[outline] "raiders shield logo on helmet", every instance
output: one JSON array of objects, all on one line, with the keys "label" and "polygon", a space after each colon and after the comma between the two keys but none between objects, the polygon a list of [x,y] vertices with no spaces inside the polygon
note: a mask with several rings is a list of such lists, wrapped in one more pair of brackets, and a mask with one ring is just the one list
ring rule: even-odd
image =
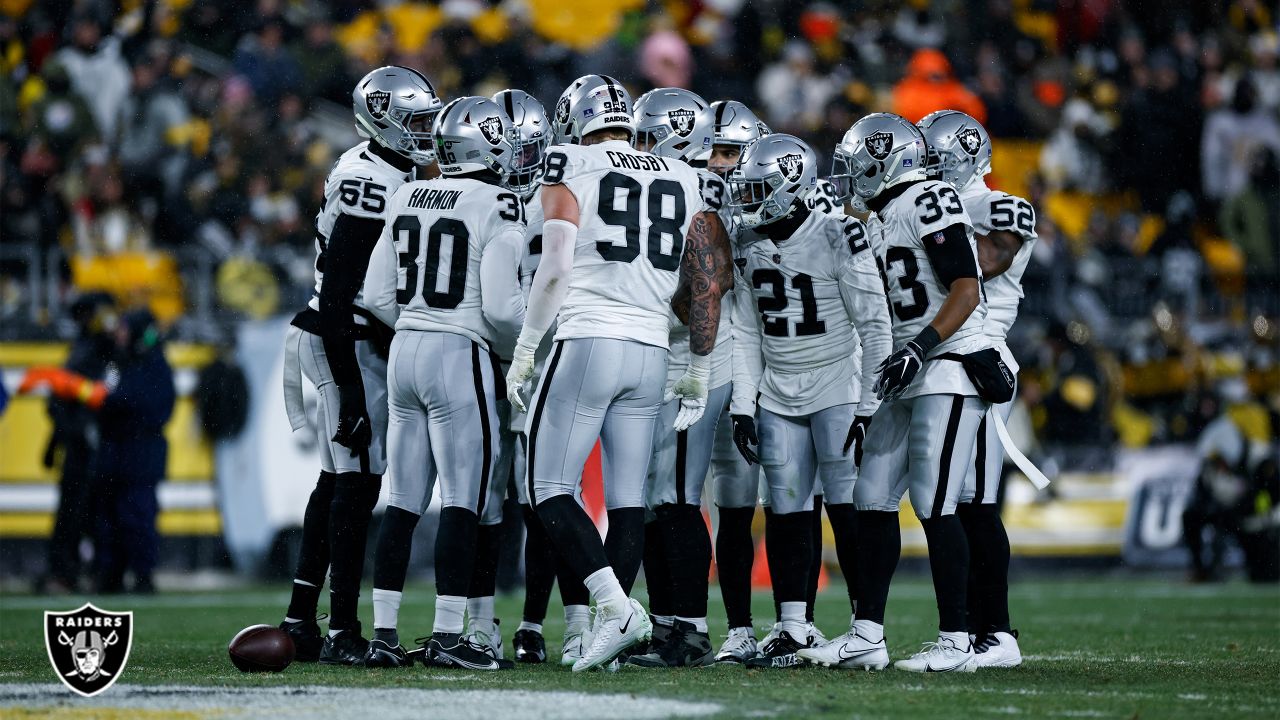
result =
[{"label": "raiders shield logo on helmet", "polygon": [[76,610],[68,612],[45,611],[45,642],[50,661],[60,680],[75,693],[87,697],[100,693],[116,682],[126,665],[131,649],[133,612],[106,612],[88,603]]},{"label": "raiders shield logo on helmet", "polygon": [[893,140],[893,135],[888,132],[881,131],[870,135],[866,140],[866,148],[871,157],[877,160],[883,160],[888,157],[892,148]]},{"label": "raiders shield logo on helmet", "polygon": [[566,96],[559,99],[555,111],[555,121],[558,125],[562,125],[568,122],[570,113],[570,99]]},{"label": "raiders shield logo on helmet", "polygon": [[799,180],[803,172],[803,159],[801,155],[793,153],[779,157],[777,162],[785,177],[789,181],[794,181]]},{"label": "raiders shield logo on helmet", "polygon": [[369,112],[374,118],[382,118],[388,110],[390,102],[390,92],[378,90],[370,92],[366,94],[366,105]]},{"label": "raiders shield logo on helmet", "polygon": [[489,117],[476,124],[485,138],[491,145],[497,145],[502,139],[502,124],[500,118],[496,117]]},{"label": "raiders shield logo on helmet", "polygon": [[966,126],[957,131],[956,137],[962,148],[966,153],[972,156],[976,155],[981,147],[982,141],[981,136],[976,128]]},{"label": "raiders shield logo on helmet", "polygon": [[694,126],[695,113],[691,110],[683,108],[669,111],[668,114],[672,128],[680,137],[687,137],[692,133]]}]

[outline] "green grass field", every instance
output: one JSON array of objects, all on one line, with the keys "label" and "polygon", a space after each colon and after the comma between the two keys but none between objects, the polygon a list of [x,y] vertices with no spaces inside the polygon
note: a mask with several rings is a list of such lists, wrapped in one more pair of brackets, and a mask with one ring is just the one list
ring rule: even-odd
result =
[{"label": "green grass field", "polygon": [[[1011,602],[1026,661],[1022,668],[952,676],[922,676],[892,671],[869,673],[804,668],[784,671],[747,671],[736,667],[659,671],[624,668],[621,672],[576,674],[553,663],[498,673],[471,673],[424,669],[374,671],[295,664],[282,674],[246,675],[234,670],[225,653],[226,642],[243,625],[277,622],[288,597],[282,590],[259,587],[231,591],[112,597],[95,602],[107,609],[135,611],[135,633],[131,658],[119,684],[94,699],[75,698],[57,684],[43,646],[42,611],[77,608],[84,599],[0,595],[0,716],[21,718],[158,717],[416,717],[658,717],[681,714],[723,717],[1148,717],[1280,717],[1280,588],[1244,585],[1188,586],[1177,580],[1079,576],[1016,582]],[[906,656],[932,637],[936,619],[932,589],[927,579],[904,577],[893,586],[887,629],[893,658]],[[415,585],[406,592],[401,624],[405,638],[429,632],[430,588]],[[833,589],[819,597],[818,625],[830,635],[844,631],[848,620],[844,592]],[[509,635],[519,617],[519,599],[502,598],[498,607]],[[361,686],[429,691],[420,695],[352,690],[328,691],[318,686]],[[549,647],[558,655],[560,607],[553,602],[547,633]],[[129,685],[211,686],[193,694],[190,688],[167,695],[125,687]],[[755,595],[757,625],[772,614],[768,595]],[[304,689],[233,695],[221,688],[269,688],[283,686]],[[713,636],[725,632],[717,597],[713,598]],[[275,705],[255,705],[258,696],[274,698]],[[439,704],[432,707],[403,707],[404,702]],[[471,711],[450,710],[455,699]],[[638,716],[626,708],[648,708]]]}]

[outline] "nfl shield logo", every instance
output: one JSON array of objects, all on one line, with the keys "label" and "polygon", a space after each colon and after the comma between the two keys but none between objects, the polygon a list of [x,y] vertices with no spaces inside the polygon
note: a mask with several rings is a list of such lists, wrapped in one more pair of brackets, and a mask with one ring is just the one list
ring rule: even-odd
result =
[{"label": "nfl shield logo", "polygon": [[876,160],[883,160],[887,158],[892,148],[893,140],[893,135],[888,132],[881,131],[873,134],[868,137],[865,144],[869,154]]},{"label": "nfl shield logo", "polygon": [[695,114],[692,110],[686,109],[677,109],[668,112],[668,114],[672,128],[680,137],[687,137],[693,132]]},{"label": "nfl shield logo", "polygon": [[490,117],[479,122],[477,125],[485,139],[492,145],[498,145],[502,138],[502,126],[500,118],[496,117]]},{"label": "nfl shield logo", "polygon": [[390,93],[387,91],[371,91],[366,94],[366,105],[369,112],[373,117],[379,119],[383,117],[389,107],[390,101]]},{"label": "nfl shield logo", "polygon": [[981,147],[982,143],[981,136],[976,128],[967,126],[956,132],[956,137],[962,148],[966,153],[972,156],[976,155]]},{"label": "nfl shield logo", "polygon": [[799,180],[803,172],[803,160],[801,155],[792,153],[780,157],[777,162],[785,177],[789,181],[795,181]]},{"label": "nfl shield logo", "polygon": [[70,689],[80,695],[88,697],[101,693],[115,683],[127,663],[131,649],[133,612],[107,612],[87,603],[76,610],[68,612],[45,612],[45,642],[50,661],[60,680]]}]

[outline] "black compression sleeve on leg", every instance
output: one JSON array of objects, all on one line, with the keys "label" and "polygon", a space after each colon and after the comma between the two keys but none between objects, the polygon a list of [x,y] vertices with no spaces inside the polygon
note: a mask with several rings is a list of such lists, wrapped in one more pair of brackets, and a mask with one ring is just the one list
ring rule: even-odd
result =
[{"label": "black compression sleeve on leg", "polygon": [[659,522],[665,534],[664,548],[668,571],[671,579],[672,603],[675,615],[688,618],[704,618],[707,614],[708,579],[711,559],[711,541],[699,507],[683,504],[662,506],[670,509],[659,516]]},{"label": "black compression sleeve on leg", "polygon": [[499,555],[500,524],[488,525],[481,524],[477,529],[474,567],[468,597],[476,598],[493,596],[496,591],[497,572]]},{"label": "black compression sleeve on leg", "polygon": [[609,565],[608,559],[594,524],[586,513],[569,494],[553,496],[536,504],[536,510],[555,551],[564,561],[580,583],[593,573]]},{"label": "black compression sleeve on leg", "polygon": [[858,560],[856,532],[857,522],[857,511],[852,503],[826,505],[826,512],[832,527],[838,562],[846,584],[851,610],[856,611],[857,566]]},{"label": "black compression sleeve on leg", "polygon": [[335,629],[355,628],[358,622],[357,607],[372,509],[376,503],[381,483],[381,476],[358,473],[342,473],[337,476],[330,514],[329,539],[331,558],[330,591],[330,628]]},{"label": "black compression sleeve on leg", "polygon": [[719,582],[729,628],[752,627],[751,608],[751,574],[754,557],[754,546],[750,528],[756,508],[719,508],[715,552]]},{"label": "black compression sleeve on leg", "polygon": [[435,566],[437,595],[466,597],[470,589],[474,566],[479,522],[476,513],[466,508],[451,506],[441,509],[435,551]]},{"label": "black compression sleeve on leg", "polygon": [[545,619],[552,589],[555,579],[555,560],[549,540],[539,518],[531,506],[521,505],[526,533],[524,552],[525,564],[525,596],[522,619],[526,622],[542,624]]},{"label": "black compression sleeve on leg", "polygon": [[661,515],[671,505],[662,505],[654,511],[660,518],[645,524],[645,532],[643,562],[648,599],[648,610],[653,615],[674,615],[672,580],[664,543],[665,535]]},{"label": "black compression sleeve on leg", "polygon": [[859,559],[857,570],[857,617],[883,625],[889,588],[901,551],[901,540],[898,513],[894,511],[858,511],[855,534]]},{"label": "black compression sleeve on leg", "polygon": [[[766,560],[769,564],[771,570],[773,566],[769,550],[769,529],[773,516],[773,512],[771,506],[764,506],[763,510],[765,517],[766,535],[765,540]],[[772,593],[775,613],[774,617],[776,622],[781,622],[781,614],[780,601],[776,592]],[[771,584],[773,582],[771,576]]]},{"label": "black compression sleeve on leg", "polygon": [[286,615],[296,619],[312,619],[317,613],[317,605],[329,566],[330,557],[329,534],[329,518],[337,474],[321,471],[317,483],[310,496],[305,510],[298,558],[294,578],[307,584],[293,583],[291,600]]},{"label": "black compression sleeve on leg", "polygon": [[928,545],[930,564],[938,607],[940,632],[968,631],[965,607],[969,574],[969,552],[964,530],[959,518],[953,514],[929,519],[922,521]]},{"label": "black compression sleeve on leg", "polygon": [[785,602],[806,602],[808,576],[812,558],[812,513],[807,511],[786,514],[770,513],[766,521],[766,549],[774,592],[775,606]]},{"label": "black compression sleeve on leg", "polygon": [[969,511],[961,516],[970,550],[970,565],[968,599],[969,630],[975,633],[1011,632],[1008,602],[1008,577],[1010,558],[1010,546],[1008,536],[997,506],[993,504],[962,506]]},{"label": "black compression sleeve on leg", "polygon": [[629,596],[643,561],[645,528],[644,521],[645,509],[636,507],[608,510],[609,527],[605,543],[606,554],[624,592]]},{"label": "black compression sleeve on leg", "polygon": [[979,633],[984,626],[982,615],[982,606],[977,597],[977,591],[979,584],[976,574],[978,566],[982,563],[981,543],[975,538],[976,509],[980,506],[976,503],[960,503],[956,509],[956,515],[960,520],[970,545],[970,563],[967,588],[966,611],[966,623],[972,632]]},{"label": "black compression sleeve on leg", "polygon": [[814,621],[814,608],[823,561],[823,550],[822,495],[815,495],[813,500],[812,523],[812,541],[813,553],[808,575],[806,599],[806,620],[811,623]]},{"label": "black compression sleeve on leg", "polygon": [[419,520],[419,516],[402,508],[387,506],[382,520],[376,547],[373,580],[374,588],[398,592],[403,591],[410,555],[414,531]]}]

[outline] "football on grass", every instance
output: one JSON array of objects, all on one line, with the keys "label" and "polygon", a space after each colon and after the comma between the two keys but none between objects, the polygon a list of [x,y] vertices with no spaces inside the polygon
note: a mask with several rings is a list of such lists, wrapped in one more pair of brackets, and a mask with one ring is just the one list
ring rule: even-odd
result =
[{"label": "football on grass", "polygon": [[287,633],[276,627],[264,624],[244,628],[229,642],[228,651],[231,660],[238,669],[244,672],[279,672],[284,670],[295,658],[295,647]]}]

